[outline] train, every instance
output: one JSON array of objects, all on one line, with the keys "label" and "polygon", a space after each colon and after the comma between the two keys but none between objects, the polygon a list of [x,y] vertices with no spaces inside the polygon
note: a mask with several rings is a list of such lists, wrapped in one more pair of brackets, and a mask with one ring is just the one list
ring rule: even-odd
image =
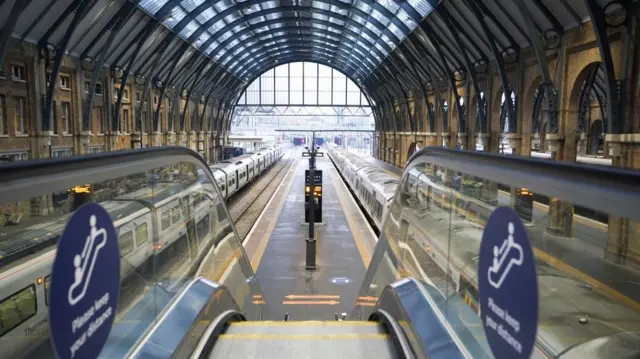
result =
[{"label": "train", "polygon": [[212,172],[215,180],[222,195],[225,200],[229,198],[243,187],[250,183],[282,156],[286,148],[285,146],[277,146],[270,148],[263,148],[254,153],[246,154],[222,161],[210,166]]},{"label": "train", "polygon": [[[445,172],[427,164],[420,164],[410,169],[397,188],[397,197],[387,203],[386,222],[372,221],[380,234],[385,236],[390,246],[399,257],[389,253],[389,257],[396,265],[427,284],[430,292],[434,287],[465,324],[466,328],[480,345],[474,347],[473,358],[491,357],[482,329],[477,275],[478,255],[485,223],[496,208],[470,195],[457,192],[445,186],[443,179]],[[580,280],[566,273],[561,272],[551,264],[537,258],[538,278],[541,301],[540,324],[532,358],[553,358],[581,353],[594,345],[626,347],[620,343],[620,334],[632,336],[640,317],[634,309],[612,301],[606,294],[593,290]],[[328,152],[336,167],[353,191],[358,201],[366,210],[369,217],[373,217],[369,206],[363,205],[367,200],[347,178],[347,173],[358,173],[369,164],[357,155],[337,148],[332,148]],[[573,319],[577,310],[583,317],[596,318],[606,326],[590,326]],[[640,354],[640,350],[629,348],[630,358]],[[398,266],[398,258],[402,258],[403,265]],[[377,169],[380,176],[385,172],[381,169]],[[597,355],[586,357],[601,358]]]},{"label": "train", "polygon": [[[153,278],[158,281],[164,276],[167,288],[177,288],[186,277],[194,275],[204,257],[223,240],[234,233],[232,224],[226,212],[224,200],[229,198],[280,158],[285,150],[281,145],[271,148],[261,149],[258,153],[245,155],[233,159],[233,170],[225,163],[210,165],[220,195],[215,194],[216,190],[202,169],[198,171],[196,180],[168,183],[157,181],[151,185],[111,200],[100,202],[112,219],[118,236],[121,264],[121,282],[132,280],[138,277]],[[0,358],[12,358],[24,356],[45,341],[48,336],[48,292],[51,279],[51,268],[57,251],[56,244],[71,214],[67,214],[51,222],[40,223],[24,228],[15,228],[0,244],[0,348]],[[169,270],[162,274],[163,266],[177,266]],[[233,183],[223,190],[221,184]],[[153,276],[145,277],[152,270]],[[248,172],[249,163],[253,170]],[[8,226],[2,229],[11,230]]]},{"label": "train", "polygon": [[304,137],[294,137],[293,140],[293,144],[296,146],[302,146],[306,144],[306,138]]},{"label": "train", "polygon": [[398,182],[396,178],[379,169],[379,168],[357,156],[347,151],[331,146],[329,149],[329,155],[334,164],[352,190],[354,191],[360,202],[372,219],[378,228],[382,228],[382,223],[387,213],[390,204],[393,199]]}]

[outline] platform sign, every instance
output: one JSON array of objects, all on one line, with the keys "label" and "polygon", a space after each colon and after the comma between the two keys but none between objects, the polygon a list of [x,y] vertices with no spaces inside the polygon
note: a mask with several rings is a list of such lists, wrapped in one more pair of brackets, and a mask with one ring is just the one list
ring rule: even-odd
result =
[{"label": "platform sign", "polygon": [[50,332],[52,343],[58,358],[63,359],[81,358],[86,359],[97,358],[106,342],[116,314],[120,285],[120,260],[118,238],[113,224],[109,215],[103,207],[94,203],[88,203],[78,209],[68,222],[58,245],[56,257],[53,263],[49,302]]},{"label": "platform sign", "polygon": [[524,226],[518,214],[510,207],[499,207],[490,216],[485,227],[480,248],[478,272],[482,324],[488,341],[495,358],[500,359],[529,358],[536,338],[538,315],[538,293],[537,278],[533,252]]},{"label": "platform sign", "polygon": [[[314,185],[322,186],[322,170],[315,170],[314,173]],[[305,170],[305,185],[308,186],[310,185],[309,180],[309,170]]]}]

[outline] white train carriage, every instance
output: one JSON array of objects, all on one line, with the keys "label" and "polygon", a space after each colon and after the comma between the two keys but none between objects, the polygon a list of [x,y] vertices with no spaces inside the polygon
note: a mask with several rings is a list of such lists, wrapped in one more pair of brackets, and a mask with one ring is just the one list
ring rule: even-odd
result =
[{"label": "white train carriage", "polygon": [[213,173],[215,171],[221,171],[224,175],[224,182],[226,186],[226,189],[224,197],[227,199],[231,197],[239,189],[238,184],[238,166],[233,163],[229,161],[223,161],[213,165],[210,167]]}]

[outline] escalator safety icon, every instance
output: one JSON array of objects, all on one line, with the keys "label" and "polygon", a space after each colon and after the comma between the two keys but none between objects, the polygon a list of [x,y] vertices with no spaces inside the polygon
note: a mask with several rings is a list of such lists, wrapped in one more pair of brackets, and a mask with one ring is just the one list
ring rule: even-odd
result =
[{"label": "escalator safety icon", "polygon": [[509,221],[508,226],[508,236],[502,243],[500,247],[496,246],[493,247],[493,260],[492,264],[488,269],[487,278],[488,276],[488,281],[494,288],[499,289],[509,274],[512,269],[523,264],[524,260],[523,247],[514,241],[515,227],[513,223]]},{"label": "escalator safety icon", "polygon": [[68,291],[68,297],[69,303],[72,307],[83,299],[89,286],[98,256],[102,248],[106,245],[108,237],[107,232],[105,228],[97,229],[97,219],[95,215],[91,215],[89,222],[90,227],[90,233],[85,240],[82,252],[77,254],[73,257],[74,273],[74,280]]}]

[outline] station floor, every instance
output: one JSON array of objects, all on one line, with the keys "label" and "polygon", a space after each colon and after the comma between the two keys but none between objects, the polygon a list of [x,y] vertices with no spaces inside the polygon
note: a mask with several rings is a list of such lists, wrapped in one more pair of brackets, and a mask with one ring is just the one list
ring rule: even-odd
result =
[{"label": "station floor", "polygon": [[[536,257],[546,264],[581,281],[588,286],[599,290],[613,300],[623,303],[636,310],[640,310],[640,285],[635,281],[640,275],[640,267],[632,263],[618,263],[607,258],[604,249],[608,240],[608,225],[579,215],[574,215],[573,237],[569,238],[556,236],[546,231],[548,220],[548,206],[534,201],[533,212],[533,220],[528,229]],[[367,157],[368,162],[381,168],[394,177],[398,178],[402,176],[403,169],[371,157]],[[511,201],[510,193],[500,190],[498,194],[498,203],[502,206],[510,206]]]},{"label": "station floor", "polygon": [[[317,169],[323,171],[323,192],[322,196],[323,216],[322,223],[315,226],[317,250],[316,270],[305,270],[305,251],[309,228],[304,222],[304,201],[305,171],[308,167],[308,159],[300,157],[291,169],[245,240],[244,246],[264,295],[272,320],[282,320],[287,312],[292,320],[332,320],[335,313],[349,313],[353,308],[368,264],[376,243],[376,236],[337,172],[328,158],[317,158]],[[259,298],[250,298],[257,303]]]}]

